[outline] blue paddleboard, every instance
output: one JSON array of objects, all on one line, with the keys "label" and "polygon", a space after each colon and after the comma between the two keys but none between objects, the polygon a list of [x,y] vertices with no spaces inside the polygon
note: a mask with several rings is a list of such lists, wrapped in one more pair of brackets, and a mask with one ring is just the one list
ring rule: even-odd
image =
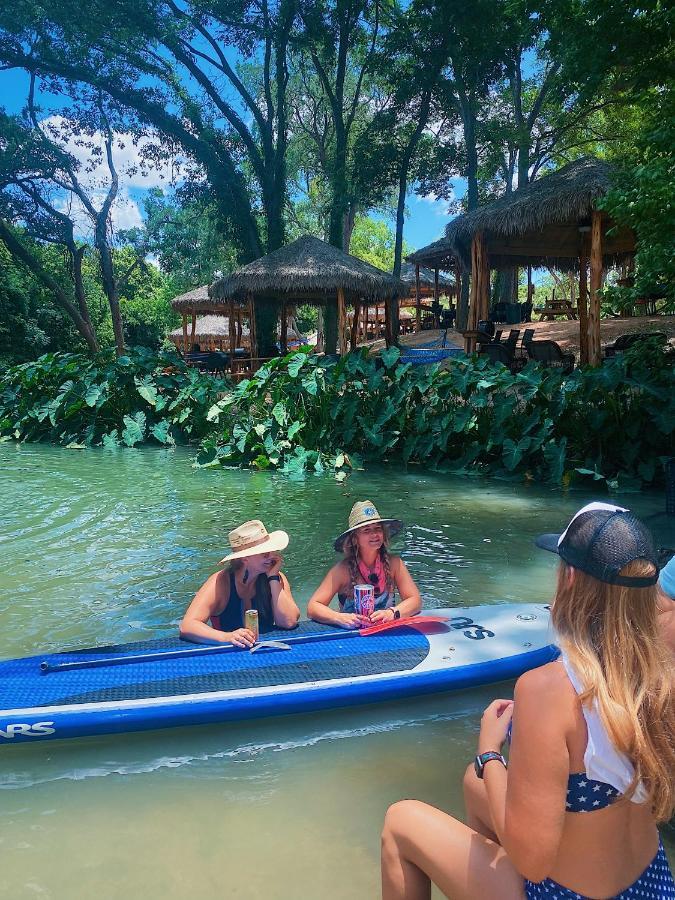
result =
[{"label": "blue paddleboard", "polygon": [[443,616],[443,622],[393,629],[366,637],[305,621],[292,631],[276,630],[260,637],[264,644],[253,653],[225,646],[209,648],[180,641],[177,637],[0,661],[0,743],[17,743],[259,718],[392,700],[415,695],[460,689],[511,678],[551,660],[554,655],[548,608],[542,605],[501,604],[478,607],[424,610],[425,615]]}]

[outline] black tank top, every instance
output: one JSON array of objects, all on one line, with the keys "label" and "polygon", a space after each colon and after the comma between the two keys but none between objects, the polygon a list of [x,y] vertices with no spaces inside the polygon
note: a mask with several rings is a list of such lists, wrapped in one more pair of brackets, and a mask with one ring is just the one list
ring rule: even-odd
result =
[{"label": "black tank top", "polygon": [[[211,626],[217,630],[228,632],[244,627],[244,602],[237,592],[234,570],[230,570],[229,599],[225,608],[220,614],[211,616]],[[269,586],[265,574],[260,574],[256,581],[255,592],[251,602],[251,608],[259,610],[259,628],[260,632],[268,631],[275,626],[271,612],[271,603],[266,603],[264,599],[264,593],[269,591]],[[269,611],[265,608],[269,606]]]}]

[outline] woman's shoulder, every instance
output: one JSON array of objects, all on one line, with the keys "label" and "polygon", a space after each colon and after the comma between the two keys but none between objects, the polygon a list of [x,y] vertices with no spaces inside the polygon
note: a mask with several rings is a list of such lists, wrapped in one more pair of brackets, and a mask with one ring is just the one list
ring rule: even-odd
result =
[{"label": "woman's shoulder", "polygon": [[532,701],[538,704],[556,697],[568,697],[574,695],[574,690],[559,659],[526,672],[517,679],[515,690],[515,696],[523,703]]}]

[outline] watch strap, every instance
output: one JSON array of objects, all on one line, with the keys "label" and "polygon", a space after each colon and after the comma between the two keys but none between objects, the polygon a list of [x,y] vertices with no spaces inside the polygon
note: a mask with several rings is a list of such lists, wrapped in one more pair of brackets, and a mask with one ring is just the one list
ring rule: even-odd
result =
[{"label": "watch strap", "polygon": [[281,583],[281,579],[280,575],[276,574],[269,576],[268,574],[267,578],[268,582],[272,582],[275,581]]},{"label": "watch strap", "polygon": [[474,762],[474,766],[476,774],[479,779],[483,779],[483,771],[486,764],[493,760],[498,760],[507,769],[507,763],[503,755],[497,751],[489,751],[476,755]]}]

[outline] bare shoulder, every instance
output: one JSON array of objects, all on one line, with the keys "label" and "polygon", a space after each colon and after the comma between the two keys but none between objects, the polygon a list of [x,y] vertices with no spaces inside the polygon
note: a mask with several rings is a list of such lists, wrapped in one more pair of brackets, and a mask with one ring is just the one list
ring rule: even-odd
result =
[{"label": "bare shoulder", "polygon": [[544,665],[528,671],[518,678],[515,689],[515,696],[522,704],[534,700],[541,702],[544,698],[548,703],[553,697],[561,699],[575,694],[563,666],[559,659]]}]

